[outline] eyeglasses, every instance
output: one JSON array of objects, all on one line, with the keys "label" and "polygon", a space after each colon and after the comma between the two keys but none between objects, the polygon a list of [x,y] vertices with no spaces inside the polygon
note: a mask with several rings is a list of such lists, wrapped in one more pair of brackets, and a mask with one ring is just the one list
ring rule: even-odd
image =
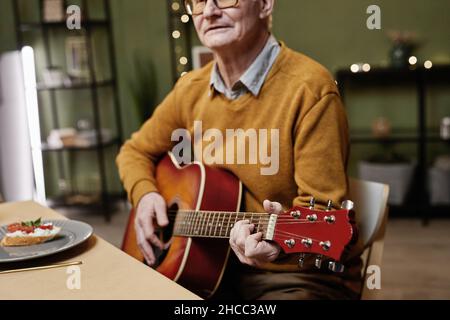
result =
[{"label": "eyeglasses", "polygon": [[[186,10],[189,15],[199,15],[203,13],[204,9],[206,6],[208,0],[185,0],[185,6]],[[220,9],[224,9],[234,7],[238,6],[239,0],[213,0],[215,5]]]}]

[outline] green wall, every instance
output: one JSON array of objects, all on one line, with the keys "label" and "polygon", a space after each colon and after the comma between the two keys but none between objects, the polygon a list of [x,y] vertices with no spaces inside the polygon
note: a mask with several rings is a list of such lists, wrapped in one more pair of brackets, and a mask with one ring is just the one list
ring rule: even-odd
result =
[{"label": "green wall", "polygon": [[[342,0],[338,2],[329,0],[304,1],[294,0],[277,0],[274,15],[274,34],[292,48],[313,57],[333,72],[356,62],[367,62],[373,65],[384,65],[388,63],[388,55],[391,44],[386,34],[388,30],[408,30],[416,33],[421,44],[416,53],[420,61],[430,59],[436,63],[450,63],[450,20],[448,16],[450,9],[450,1],[446,0],[425,1],[421,0],[389,0],[377,1],[355,0]],[[126,138],[139,127],[132,96],[129,87],[136,74],[133,61],[136,55],[142,58],[150,57],[156,66],[158,102],[170,91],[172,85],[168,36],[167,7],[166,0],[111,0],[118,71],[120,100],[122,108],[122,121]],[[415,127],[415,96],[409,87],[399,89],[393,88],[380,94],[378,88],[348,92],[347,106],[351,128],[368,127],[375,116],[386,115],[393,123],[408,129]],[[0,52],[15,49],[15,34],[10,0],[0,0]],[[449,115],[450,99],[448,87],[434,89],[428,100],[433,104],[430,113],[430,127],[436,127],[437,122],[442,115]],[[380,5],[382,12],[382,30],[371,31],[366,28],[366,8],[372,4]],[[363,157],[366,150],[358,154]]]}]

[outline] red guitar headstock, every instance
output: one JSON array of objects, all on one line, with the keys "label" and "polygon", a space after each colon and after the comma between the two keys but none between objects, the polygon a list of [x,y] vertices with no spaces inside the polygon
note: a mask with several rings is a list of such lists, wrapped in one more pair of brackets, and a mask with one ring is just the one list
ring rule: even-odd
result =
[{"label": "red guitar headstock", "polygon": [[271,216],[271,222],[269,226],[267,238],[277,242],[286,253],[305,253],[318,255],[319,257],[326,256],[336,261],[340,260],[346,246],[351,242],[354,231],[350,216],[351,208],[345,208],[338,210],[331,210],[331,201],[329,201],[327,210],[314,210],[313,199],[310,208],[299,207],[295,207],[277,216]]}]

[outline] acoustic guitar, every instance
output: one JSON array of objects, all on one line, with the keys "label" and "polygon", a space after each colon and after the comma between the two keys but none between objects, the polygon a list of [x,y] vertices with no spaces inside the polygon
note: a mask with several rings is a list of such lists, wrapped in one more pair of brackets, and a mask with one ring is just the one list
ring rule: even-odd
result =
[{"label": "acoustic guitar", "polygon": [[[157,256],[156,270],[205,299],[214,294],[222,278],[230,252],[229,239],[230,231],[238,220],[248,220],[255,225],[255,232],[262,232],[264,240],[273,241],[279,244],[285,253],[300,253],[299,267],[301,267],[306,254],[316,254],[316,267],[321,267],[322,257],[328,258],[328,268],[335,272],[342,272],[344,266],[339,262],[347,245],[351,242],[355,232],[351,209],[331,210],[331,200],[326,211],[315,210],[312,202],[309,208],[295,207],[278,215],[263,213],[240,212],[242,189],[242,183],[230,172],[216,168],[209,167],[197,162],[181,167],[171,152],[160,160],[156,168],[156,178],[158,190],[167,203],[170,226],[161,230],[160,238],[170,245],[167,250],[155,252]],[[141,261],[146,261],[138,248],[134,226],[135,213],[132,209],[123,242],[122,250]]]}]

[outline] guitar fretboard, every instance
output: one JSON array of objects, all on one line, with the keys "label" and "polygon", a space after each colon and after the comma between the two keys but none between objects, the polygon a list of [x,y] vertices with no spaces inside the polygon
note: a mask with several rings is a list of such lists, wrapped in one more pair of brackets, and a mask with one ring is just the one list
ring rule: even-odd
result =
[{"label": "guitar fretboard", "polygon": [[265,239],[270,215],[266,213],[235,212],[215,211],[194,211],[180,210],[177,214],[175,222],[173,234],[177,236],[198,237],[223,238],[229,238],[231,230],[237,221],[244,220],[249,220],[251,224],[255,224],[254,232],[263,232],[263,239]]}]

